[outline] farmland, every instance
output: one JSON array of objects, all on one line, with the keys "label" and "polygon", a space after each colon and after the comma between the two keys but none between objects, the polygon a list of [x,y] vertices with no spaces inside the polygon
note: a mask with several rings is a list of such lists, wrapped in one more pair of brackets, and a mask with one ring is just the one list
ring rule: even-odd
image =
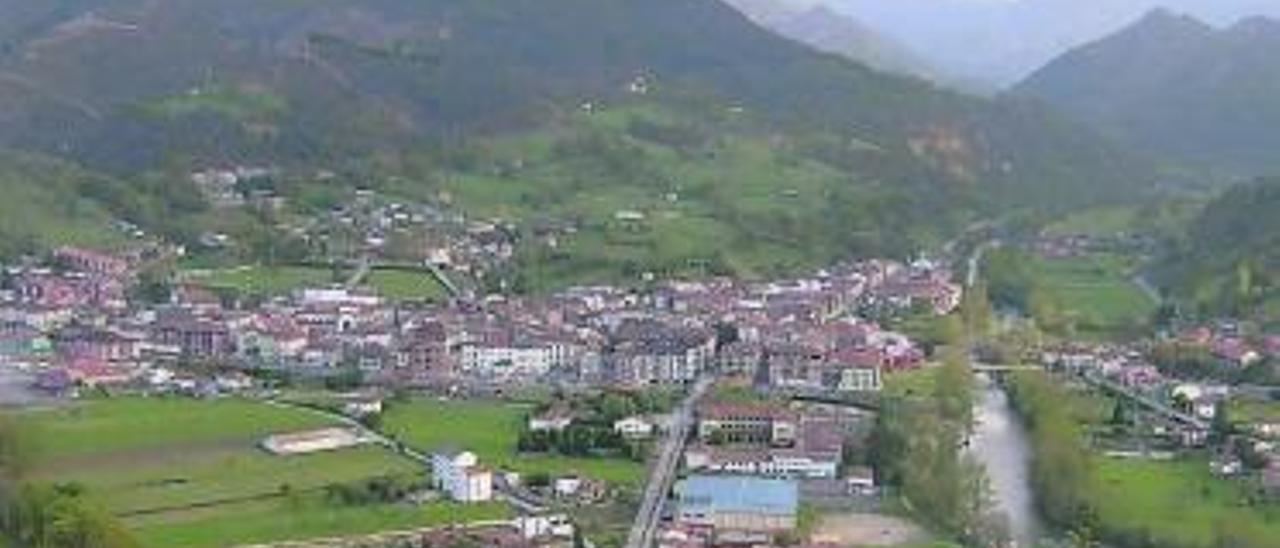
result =
[{"label": "farmland", "polygon": [[1130,279],[1131,263],[1125,258],[1112,255],[1096,254],[1073,259],[1043,261],[1040,270],[1045,290],[1062,314],[1071,319],[1084,331],[1106,331],[1147,323],[1157,304]]},{"label": "farmland", "polygon": [[499,402],[447,402],[418,400],[411,403],[394,406],[387,412],[383,420],[384,430],[406,444],[424,450],[450,445],[475,452],[484,464],[527,474],[534,473],[562,474],[575,473],[613,483],[634,486],[641,483],[644,469],[641,464],[619,459],[596,459],[519,455],[516,448],[523,421],[533,407]]},{"label": "farmland", "polygon": [[421,480],[421,467],[384,449],[370,446],[304,456],[276,457],[256,448],[265,435],[333,425],[328,418],[307,412],[236,399],[205,401],[151,398],[124,398],[90,401],[63,409],[29,412],[22,419],[31,432],[39,466],[33,473],[36,480],[83,485],[92,501],[119,516],[146,545],[223,546],[227,544],[374,532],[387,529],[419,527],[456,520],[485,519],[506,515],[502,506],[482,506],[460,510],[441,503],[418,507],[381,504],[339,505],[324,498],[324,486],[389,476]]}]

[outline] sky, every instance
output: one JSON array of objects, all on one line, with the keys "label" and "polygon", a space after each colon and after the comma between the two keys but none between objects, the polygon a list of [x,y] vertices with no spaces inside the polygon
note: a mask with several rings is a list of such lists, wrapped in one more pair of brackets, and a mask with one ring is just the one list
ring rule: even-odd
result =
[{"label": "sky", "polygon": [[1011,85],[1069,49],[1099,39],[1137,20],[1152,8],[1163,7],[1190,14],[1217,25],[1228,25],[1241,18],[1252,15],[1280,16],[1280,0],[783,0],[801,4],[823,2],[906,44],[943,71],[953,76],[998,87]]}]

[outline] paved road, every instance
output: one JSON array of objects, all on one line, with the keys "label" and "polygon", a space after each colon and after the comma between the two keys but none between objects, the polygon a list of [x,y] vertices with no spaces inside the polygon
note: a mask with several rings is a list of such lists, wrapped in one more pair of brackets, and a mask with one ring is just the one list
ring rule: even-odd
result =
[{"label": "paved road", "polygon": [[671,429],[668,433],[651,474],[635,521],[628,537],[626,548],[649,548],[653,545],[655,534],[669,490],[674,479],[685,444],[692,430],[696,403],[711,385],[713,379],[704,379],[697,382],[688,395],[678,408]]}]

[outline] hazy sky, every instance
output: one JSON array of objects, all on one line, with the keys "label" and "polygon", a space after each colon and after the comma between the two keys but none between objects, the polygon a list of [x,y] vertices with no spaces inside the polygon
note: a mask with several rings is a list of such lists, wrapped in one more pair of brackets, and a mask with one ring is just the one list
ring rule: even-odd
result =
[{"label": "hazy sky", "polygon": [[1244,16],[1265,14],[1280,17],[1280,0],[790,0],[801,3],[823,2],[838,10],[854,16],[875,28],[906,43],[939,67],[958,76],[1006,85],[1027,75],[1067,49],[1099,38],[1135,21],[1157,5],[1192,14],[1219,25],[1229,24]]}]

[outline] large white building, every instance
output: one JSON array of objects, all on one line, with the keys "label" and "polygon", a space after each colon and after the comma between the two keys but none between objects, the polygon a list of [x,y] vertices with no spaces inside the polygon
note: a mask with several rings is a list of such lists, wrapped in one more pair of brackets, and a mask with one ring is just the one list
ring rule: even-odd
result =
[{"label": "large white building", "polygon": [[434,488],[446,494],[455,501],[465,503],[492,501],[492,472],[479,466],[478,459],[475,454],[468,451],[442,450],[432,454],[432,480]]}]

